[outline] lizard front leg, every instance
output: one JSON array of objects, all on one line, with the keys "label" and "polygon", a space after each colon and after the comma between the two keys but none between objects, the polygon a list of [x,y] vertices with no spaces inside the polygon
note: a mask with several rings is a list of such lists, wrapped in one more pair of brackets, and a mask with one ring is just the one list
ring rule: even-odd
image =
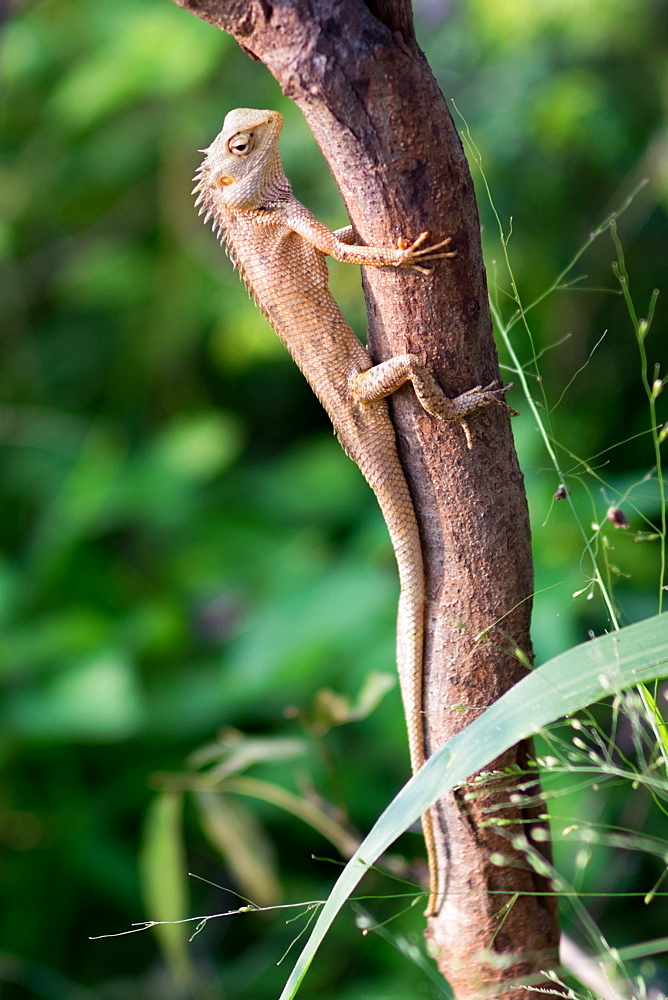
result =
[{"label": "lizard front leg", "polygon": [[283,223],[324,254],[342,262],[364,265],[396,267],[413,269],[426,274],[430,271],[420,265],[424,262],[456,256],[456,252],[444,249],[451,243],[451,236],[431,246],[423,246],[429,233],[423,232],[410,244],[403,238],[399,239],[397,248],[361,245],[356,244],[352,227],[348,226],[333,232],[313,216],[311,212],[296,199],[292,199],[277,211],[277,215]]},{"label": "lizard front leg", "polygon": [[368,402],[388,396],[408,381],[412,383],[416,395],[423,408],[434,417],[461,424],[470,451],[472,447],[472,439],[466,418],[476,411],[490,405],[499,405],[515,416],[518,412],[513,409],[500,397],[512,387],[512,383],[495,389],[495,381],[485,387],[477,386],[453,398],[447,397],[441,388],[416,355],[407,354],[392,358],[354,376],[352,390],[356,399],[362,402]]}]

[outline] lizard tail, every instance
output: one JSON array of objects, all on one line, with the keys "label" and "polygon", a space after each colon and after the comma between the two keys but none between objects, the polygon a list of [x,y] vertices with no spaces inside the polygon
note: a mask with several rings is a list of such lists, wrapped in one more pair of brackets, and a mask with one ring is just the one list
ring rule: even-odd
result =
[{"label": "lizard tail", "polygon": [[[399,603],[397,633],[397,663],[407,727],[412,770],[416,773],[426,760],[423,700],[425,585],[421,542],[413,505],[405,478],[397,457],[395,475],[389,475],[386,467],[382,485],[371,482],[389,531],[398,566],[401,590]],[[430,890],[426,916],[435,915],[441,899],[440,881],[434,824],[431,811],[421,816],[430,876]]]}]

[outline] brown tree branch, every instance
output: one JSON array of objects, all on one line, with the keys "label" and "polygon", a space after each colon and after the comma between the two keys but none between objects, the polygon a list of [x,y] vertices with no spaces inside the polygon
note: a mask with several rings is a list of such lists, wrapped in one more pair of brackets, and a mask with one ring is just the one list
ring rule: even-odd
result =
[{"label": "brown tree branch", "polygon": [[[354,227],[365,243],[388,246],[428,230],[435,241],[451,234],[456,259],[438,264],[431,277],[369,268],[363,277],[369,316],[368,343],[376,360],[408,352],[417,354],[450,396],[499,378],[472,181],[457,132],[426,61],[415,43],[408,0],[198,0],[176,0],[181,6],[235,36],[244,49],[264,63],[303,112],[336,178]],[[475,448],[468,452],[460,428],[432,420],[406,388],[390,400],[400,452],[420,523],[427,579],[427,626],[424,705],[429,747],[438,747],[511,686],[525,673],[514,650],[531,657],[529,626],[533,578],[526,500],[507,418],[496,406],[483,411],[471,420]],[[462,794],[447,795],[436,808],[440,863],[448,890],[439,914],[430,920],[428,935],[439,953],[439,965],[460,999],[497,985],[497,996],[510,996],[502,984],[549,967],[555,960],[558,937],[556,909],[546,883],[533,872],[509,838],[541,824],[529,811],[509,802],[509,788],[497,786],[470,801]],[[528,747],[522,743],[494,765],[510,769],[525,765]],[[508,822],[503,836],[485,824],[490,812]],[[493,865],[489,857],[496,851],[511,859],[506,868]]]},{"label": "brown tree branch", "polygon": [[365,4],[376,20],[383,24],[393,32],[399,32],[406,40],[415,41],[415,35],[413,21],[411,0],[365,0]]}]

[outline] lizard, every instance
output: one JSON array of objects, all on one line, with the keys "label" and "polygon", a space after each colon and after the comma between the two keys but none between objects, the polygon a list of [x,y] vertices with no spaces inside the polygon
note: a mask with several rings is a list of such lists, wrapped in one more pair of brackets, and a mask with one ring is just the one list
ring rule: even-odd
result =
[{"label": "lizard", "polygon": [[[435,418],[458,422],[464,429],[468,447],[473,447],[467,418],[477,410],[494,403],[516,413],[499,397],[511,387],[478,386],[449,399],[415,354],[403,354],[376,363],[345,320],[328,287],[327,254],[340,261],[369,266],[411,268],[429,274],[423,263],[454,256],[450,237],[426,247],[427,232],[410,242],[401,237],[396,248],[356,244],[352,225],[332,232],[296,199],[282,166],[277,145],[284,120],[276,110],[239,109],[228,112],[219,135],[211,143],[195,176],[196,206],[211,224],[251,294],[309,382],[329,416],[343,449],[357,464],[375,494],[388,528],[399,570],[400,590],[397,630],[397,664],[407,728],[412,771],[417,771],[425,761],[422,693],[425,589],[422,550],[414,507],[397,449],[386,397],[409,380],[422,407]],[[435,915],[442,897],[433,822],[430,812],[421,818],[431,879],[426,916]]]}]

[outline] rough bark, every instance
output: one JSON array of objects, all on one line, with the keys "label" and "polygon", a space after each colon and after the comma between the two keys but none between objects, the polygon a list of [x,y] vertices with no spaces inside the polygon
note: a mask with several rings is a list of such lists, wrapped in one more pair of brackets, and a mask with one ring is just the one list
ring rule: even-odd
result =
[{"label": "rough bark", "polygon": [[[411,352],[419,356],[450,396],[499,378],[472,181],[457,132],[427,62],[414,40],[409,0],[195,0],[175,0],[181,6],[235,36],[244,49],[268,67],[286,94],[299,105],[328,161],[356,230],[364,242],[389,246],[427,230],[435,241],[451,234],[456,259],[439,264],[432,277],[368,268],[364,280],[369,317],[368,343],[375,359]],[[506,414],[492,406],[471,420],[475,447],[468,452],[461,429],[432,420],[406,387],[390,401],[400,451],[421,529],[427,578],[427,629],[424,703],[428,745],[433,751],[525,674],[513,650],[518,647],[530,658],[529,619],[533,583],[527,503]],[[439,852],[447,893],[439,914],[431,919],[427,934],[438,953],[439,966],[461,1000],[491,991],[498,997],[511,996],[502,984],[551,966],[556,956],[558,930],[554,900],[546,892],[547,887],[511,847],[509,837],[526,831],[531,815],[509,802],[508,784],[469,801],[462,793],[445,797],[436,808]],[[520,744],[494,765],[503,769],[525,764],[528,746]],[[502,835],[484,824],[491,808],[509,822]],[[504,853],[512,863],[500,868],[489,861],[492,852]]]}]

